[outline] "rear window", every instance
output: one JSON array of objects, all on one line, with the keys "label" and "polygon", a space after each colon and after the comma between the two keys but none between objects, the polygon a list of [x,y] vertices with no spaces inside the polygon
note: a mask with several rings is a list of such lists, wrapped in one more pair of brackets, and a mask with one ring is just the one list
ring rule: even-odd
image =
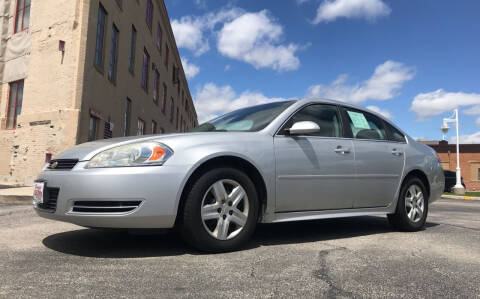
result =
[{"label": "rear window", "polygon": [[346,108],[346,110],[351,130],[354,138],[359,139],[382,140],[387,140],[387,135],[385,130],[384,123],[381,119],[372,114],[358,110],[355,110]]},{"label": "rear window", "polygon": [[388,136],[388,140],[396,142],[406,142],[405,136],[397,129],[391,125],[389,123],[385,122],[386,127],[389,133]]}]

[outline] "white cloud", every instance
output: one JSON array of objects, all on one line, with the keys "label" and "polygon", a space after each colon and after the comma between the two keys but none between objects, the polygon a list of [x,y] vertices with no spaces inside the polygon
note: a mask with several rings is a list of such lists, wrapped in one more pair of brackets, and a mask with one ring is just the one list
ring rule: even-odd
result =
[{"label": "white cloud", "polygon": [[391,12],[391,8],[381,0],[324,0],[318,8],[316,17],[313,21],[314,25],[323,22],[330,22],[342,17],[347,18],[365,19],[372,21],[380,17],[388,16]]},{"label": "white cloud", "polygon": [[372,76],[366,81],[352,85],[347,84],[348,75],[342,74],[334,81],[328,85],[315,85],[310,87],[307,93],[307,97],[321,97],[356,103],[360,103],[369,100],[388,100],[393,98],[398,95],[398,91],[402,87],[404,83],[410,80],[414,77],[415,73],[414,69],[402,63],[389,60],[378,66],[377,66]]},{"label": "white cloud", "polygon": [[233,19],[241,13],[241,10],[234,8],[229,9],[224,9],[217,12],[208,13],[202,16],[185,16],[180,19],[173,19],[171,23],[177,45],[180,48],[185,48],[193,52],[197,56],[201,55],[210,49],[209,40],[205,33],[206,31],[214,29],[217,24]]},{"label": "white cloud", "polygon": [[410,109],[413,111],[422,119],[442,114],[458,107],[465,106],[467,107],[474,106],[464,112],[471,114],[480,114],[480,108],[476,106],[480,104],[480,94],[473,93],[453,92],[447,92],[442,89],[439,89],[435,91],[427,93],[421,93],[416,96],[413,101]]},{"label": "white cloud", "polygon": [[174,33],[176,42],[178,47],[188,49],[194,52],[197,56],[202,54],[209,50],[209,44],[207,39],[203,36],[202,25],[201,21],[187,16],[182,18],[179,20],[175,20],[175,19],[171,21],[172,29]]},{"label": "white cloud", "polygon": [[206,0],[195,0],[193,1],[194,3],[198,8],[205,9],[207,8],[207,5]]},{"label": "white cloud", "polygon": [[172,19],[171,24],[178,47],[190,50],[198,57],[210,49],[210,37],[216,37],[218,50],[224,56],[246,62],[252,65],[257,69],[264,68],[271,68],[278,71],[297,70],[301,63],[295,53],[304,48],[292,43],[288,44],[281,44],[284,33],[282,26],[265,10],[255,13],[250,13],[236,7],[209,13],[201,16],[185,16],[179,19]]},{"label": "white cloud", "polygon": [[[459,139],[461,144],[476,144],[480,143],[480,131],[469,135],[460,135]],[[450,143],[456,143],[456,136],[454,136],[450,138]]]},{"label": "white cloud", "polygon": [[479,128],[480,127],[480,117],[476,119],[476,124]]},{"label": "white cloud", "polygon": [[299,68],[300,62],[295,53],[299,48],[297,44],[292,44],[284,45],[280,44],[283,33],[283,29],[269,14],[265,9],[257,13],[245,13],[230,22],[225,23],[218,36],[218,49],[221,54],[228,57],[249,63],[257,69],[264,68],[271,68],[278,71],[294,70]]},{"label": "white cloud", "polygon": [[465,114],[472,115],[480,115],[480,105],[475,105],[477,106],[474,106],[468,109],[463,111]]},{"label": "white cloud", "polygon": [[394,115],[389,111],[385,109],[381,109],[380,107],[372,105],[368,106],[366,108],[383,116],[388,119],[393,119],[394,117]]},{"label": "white cloud", "polygon": [[228,85],[224,86],[218,86],[213,83],[208,83],[197,89],[194,98],[195,107],[200,123],[207,121],[219,115],[241,108],[245,107],[269,102],[286,100],[282,98],[269,98],[258,92],[245,91],[239,95],[234,91],[232,87]]},{"label": "white cloud", "polygon": [[181,59],[184,71],[187,78],[190,79],[194,77],[200,72],[200,68],[196,65],[192,63],[189,63],[187,58],[183,57],[181,57]]}]

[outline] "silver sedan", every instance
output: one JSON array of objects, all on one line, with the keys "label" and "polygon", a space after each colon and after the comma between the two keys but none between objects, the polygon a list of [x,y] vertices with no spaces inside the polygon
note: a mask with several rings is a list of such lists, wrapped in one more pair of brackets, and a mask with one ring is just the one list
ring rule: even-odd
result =
[{"label": "silver sedan", "polygon": [[36,180],[34,195],[34,208],[40,216],[93,228],[178,228],[186,242],[201,250],[214,252],[234,250],[244,245],[252,235],[258,222],[269,223],[327,218],[385,214],[395,229],[415,232],[423,227],[427,217],[429,204],[440,197],[444,187],[444,175],[437,156],[431,148],[416,142],[389,121],[374,113],[345,103],[328,100],[299,100],[270,103],[237,110],[203,124],[190,133],[131,137],[103,140],[82,144],[60,154],[45,167]]}]

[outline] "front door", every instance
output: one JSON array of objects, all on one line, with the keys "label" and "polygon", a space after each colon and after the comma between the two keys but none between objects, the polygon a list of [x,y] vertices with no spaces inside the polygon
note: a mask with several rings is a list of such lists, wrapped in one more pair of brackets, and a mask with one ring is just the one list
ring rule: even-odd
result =
[{"label": "front door", "polygon": [[[355,182],[355,166],[353,140],[349,139],[344,139],[339,110],[335,105],[314,104],[305,107],[295,113],[274,138],[276,169],[276,212],[289,212],[352,208],[355,191],[352,187]],[[318,124],[320,132],[302,136],[290,136],[285,133],[285,129],[290,128],[295,122],[312,121]]]}]

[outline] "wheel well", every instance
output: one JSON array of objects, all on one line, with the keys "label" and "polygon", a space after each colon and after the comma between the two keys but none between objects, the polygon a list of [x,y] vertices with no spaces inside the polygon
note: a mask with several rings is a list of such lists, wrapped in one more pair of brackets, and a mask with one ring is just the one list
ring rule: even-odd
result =
[{"label": "wheel well", "polygon": [[190,175],[182,191],[177,214],[177,222],[181,213],[182,213],[187,194],[188,194],[194,183],[199,177],[208,171],[217,167],[228,166],[244,171],[250,178],[254,184],[257,192],[260,206],[259,216],[261,216],[264,207],[267,201],[267,195],[266,186],[263,177],[254,165],[244,159],[233,156],[222,156],[213,158],[204,162]]},{"label": "wheel well", "polygon": [[412,170],[406,175],[402,183],[403,186],[403,182],[405,182],[408,178],[412,177],[416,177],[420,179],[424,185],[429,196],[430,194],[430,185],[427,177],[424,172],[423,172],[419,170]]}]

